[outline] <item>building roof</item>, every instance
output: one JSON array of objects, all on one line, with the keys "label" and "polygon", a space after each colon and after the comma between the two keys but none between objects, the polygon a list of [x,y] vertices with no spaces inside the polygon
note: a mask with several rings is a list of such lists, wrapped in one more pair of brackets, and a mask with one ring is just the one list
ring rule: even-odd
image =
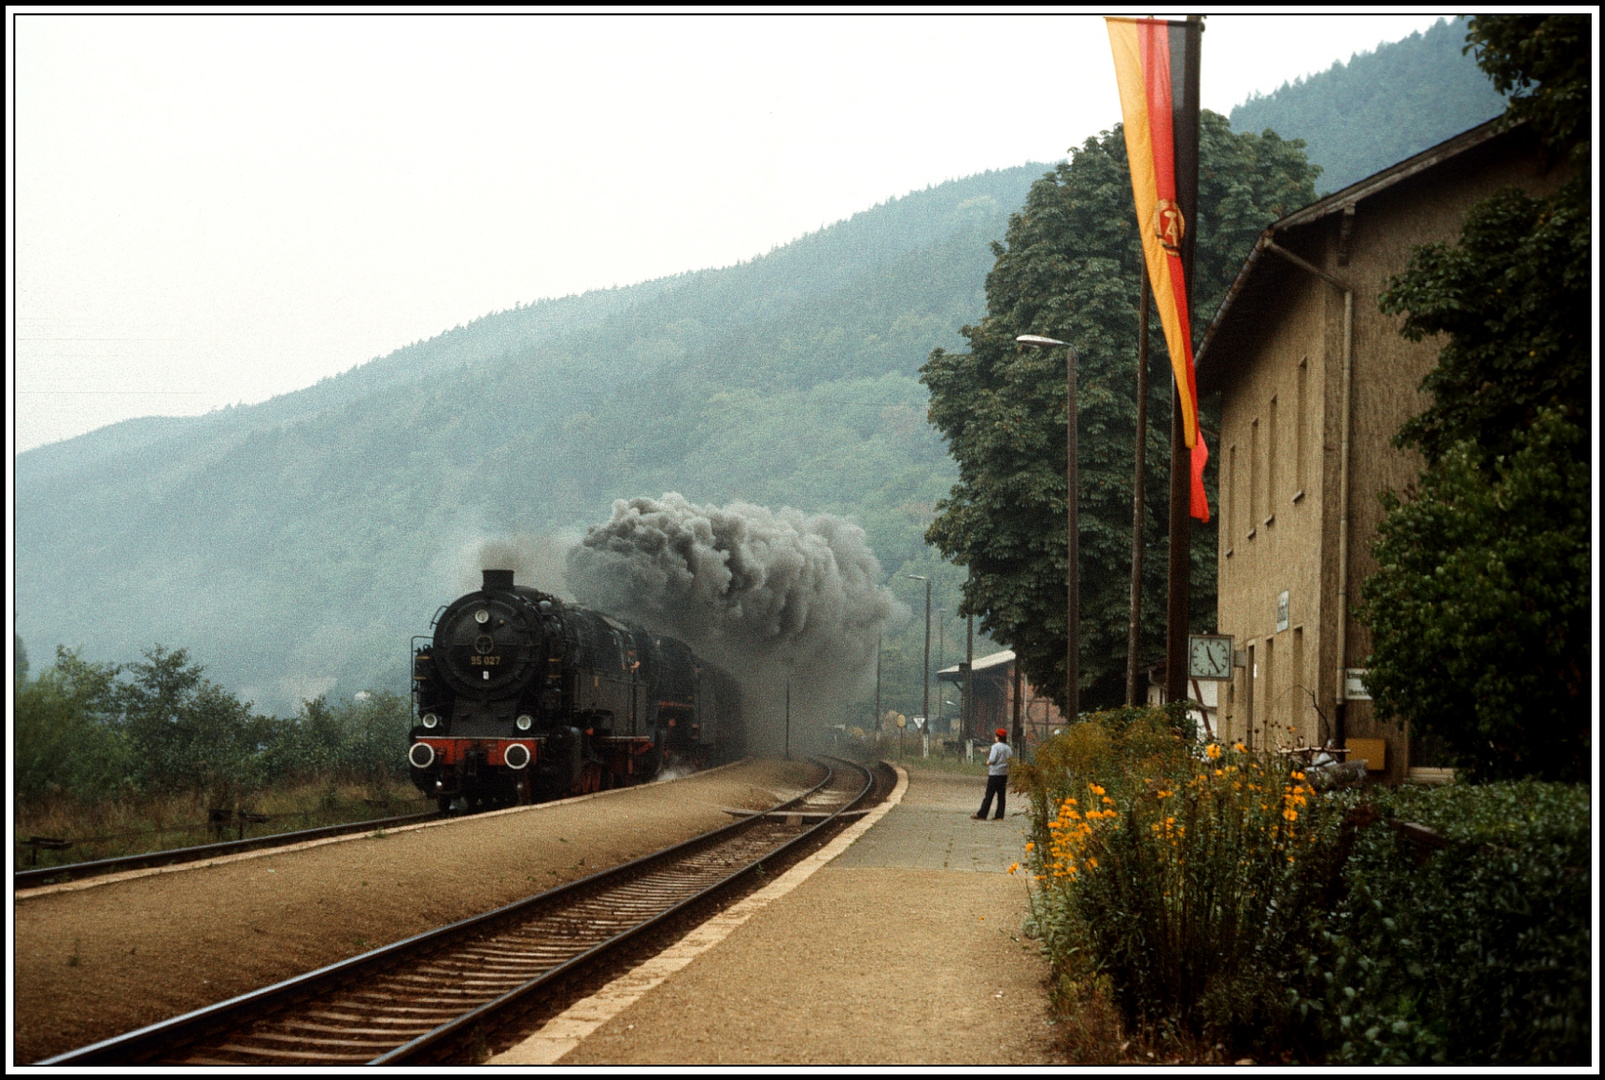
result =
[{"label": "building roof", "polygon": [[1280,259],[1271,260],[1275,270],[1263,270],[1268,250],[1299,230],[1338,214],[1352,217],[1359,203],[1434,169],[1525,125],[1507,123],[1502,115],[1470,129],[1327,196],[1276,221],[1263,231],[1204,333],[1194,361],[1201,393],[1218,388],[1224,372],[1224,358],[1230,356],[1265,301],[1291,268]]},{"label": "building roof", "polygon": [[[974,660],[971,671],[978,675],[1005,668],[1015,660],[1015,653],[1011,650],[1005,650]],[[955,682],[962,681],[963,673],[959,664],[938,670],[937,678]]]}]

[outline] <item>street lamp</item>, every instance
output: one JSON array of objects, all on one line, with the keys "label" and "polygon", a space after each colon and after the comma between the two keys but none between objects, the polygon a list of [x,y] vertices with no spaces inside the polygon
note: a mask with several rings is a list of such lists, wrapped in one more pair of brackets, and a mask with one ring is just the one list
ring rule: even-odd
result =
[{"label": "street lamp", "polygon": [[1066,724],[1074,723],[1079,713],[1078,682],[1079,593],[1078,586],[1079,568],[1077,458],[1077,427],[1078,417],[1076,387],[1077,351],[1070,343],[1036,335],[1021,335],[1016,338],[1018,344],[1032,348],[1064,347],[1067,351],[1067,531],[1068,535],[1067,588],[1067,619]]},{"label": "street lamp", "polygon": [[931,583],[928,576],[906,574],[907,578],[924,582],[926,592],[923,684],[924,688],[923,712],[926,737],[924,745],[928,746],[928,734],[930,726],[929,699],[929,656],[931,617]]}]

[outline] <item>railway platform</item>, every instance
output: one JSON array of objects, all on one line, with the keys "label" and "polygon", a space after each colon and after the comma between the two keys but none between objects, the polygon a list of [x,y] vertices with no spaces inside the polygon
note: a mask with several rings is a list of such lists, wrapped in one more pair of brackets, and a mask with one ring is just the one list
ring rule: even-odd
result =
[{"label": "railway platform", "polygon": [[1016,801],[1004,821],[974,821],[985,780],[912,766],[902,770],[893,796],[826,847],[595,995],[577,1003],[534,1035],[489,1061],[493,1065],[619,1066],[624,1065],[1024,1065],[1061,1063],[1046,1005],[1046,967],[1037,945],[1020,934],[1028,908],[1026,876],[1007,872],[1024,851],[1024,806]]}]

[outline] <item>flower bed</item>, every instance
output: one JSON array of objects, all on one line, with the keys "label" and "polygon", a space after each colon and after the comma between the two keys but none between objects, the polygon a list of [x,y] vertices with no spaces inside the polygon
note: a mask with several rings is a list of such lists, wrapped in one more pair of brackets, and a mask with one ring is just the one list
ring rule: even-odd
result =
[{"label": "flower bed", "polygon": [[[1015,786],[1031,799],[1033,832],[1025,860],[1034,878],[1037,929],[1062,977],[1104,979],[1128,1027],[1260,1058],[1391,1063],[1550,1063],[1588,1060],[1588,826],[1586,789],[1531,784],[1514,795],[1503,786],[1316,793],[1302,765],[1286,756],[1194,740],[1177,710],[1123,709],[1095,715],[1046,743],[1016,769]],[[1389,821],[1426,826],[1414,834],[1381,826]],[[1543,910],[1516,902],[1523,894],[1544,902]]]}]

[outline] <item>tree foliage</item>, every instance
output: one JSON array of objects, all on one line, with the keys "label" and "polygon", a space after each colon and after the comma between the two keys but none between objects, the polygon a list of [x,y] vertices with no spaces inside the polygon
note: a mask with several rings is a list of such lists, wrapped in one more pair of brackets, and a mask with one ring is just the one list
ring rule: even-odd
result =
[{"label": "tree foliage", "polygon": [[1474,55],[1480,68],[1490,76],[1496,89],[1510,99],[1507,114],[1512,121],[1529,120],[1555,149],[1571,152],[1576,163],[1586,162],[1591,102],[1592,16],[1585,14],[1526,14],[1473,17],[1469,25],[1466,50]]},{"label": "tree foliage", "polygon": [[1591,358],[1590,198],[1577,179],[1550,198],[1533,198],[1516,189],[1504,189],[1477,205],[1468,217],[1458,244],[1430,244],[1417,249],[1406,272],[1391,278],[1379,304],[1385,313],[1405,315],[1400,332],[1414,341],[1433,335],[1447,336],[1436,365],[1420,386],[1434,398],[1430,407],[1404,424],[1394,441],[1420,450],[1430,463],[1439,460],[1456,442],[1477,442],[1487,456],[1511,452],[1541,408],[1560,408],[1579,422],[1586,422]]},{"label": "tree foliage", "polygon": [[58,648],[55,664],[16,688],[12,747],[17,799],[32,802],[63,794],[80,795],[99,802],[113,797],[130,783],[129,772],[132,759],[117,707],[119,667],[85,661],[77,652]]},{"label": "tree foliage", "polygon": [[[963,610],[977,614],[993,639],[1010,642],[1032,682],[1045,689],[1064,687],[1066,624],[1065,360],[1062,351],[1024,352],[1014,344],[1017,334],[1043,334],[1074,343],[1078,353],[1081,692],[1089,707],[1123,701],[1128,612],[1135,446],[1137,309],[1140,249],[1123,134],[1118,127],[1088,141],[1031,188],[1024,209],[1011,217],[1006,243],[993,245],[997,261],[987,280],[987,315],[980,324],[963,327],[971,352],[934,351],[922,371],[931,396],[930,416],[959,465],[959,478],[925,536],[943,555],[969,568]],[[1274,135],[1232,134],[1224,118],[1206,111],[1202,119],[1193,326],[1202,331],[1264,225],[1313,199],[1316,170],[1305,161],[1301,144]],[[1170,378],[1157,316],[1152,321],[1146,501],[1143,656],[1162,651],[1168,497]],[[1214,529],[1193,529],[1191,621],[1202,629],[1212,624],[1215,586]]]},{"label": "tree foliage", "polygon": [[1445,737],[1470,779],[1528,776],[1571,781],[1586,779],[1589,735],[1588,648],[1591,627],[1589,587],[1589,468],[1582,430],[1555,411],[1544,410],[1514,455],[1496,457],[1491,479],[1479,468],[1480,450],[1470,442],[1460,443],[1424,473],[1416,497],[1406,501],[1385,493],[1386,514],[1374,552],[1381,568],[1368,580],[1361,612],[1376,638],[1366,682],[1379,708],[1410,718],[1416,731]]},{"label": "tree foliage", "polygon": [[320,779],[356,780],[377,786],[405,777],[407,736],[411,723],[411,704],[401,695],[379,691],[331,706],[323,697],[304,702],[297,716],[287,719],[258,715],[253,707],[204,677],[204,668],[190,661],[186,649],[147,648],[142,661],[121,665],[85,661],[77,651],[58,649],[55,664],[16,689],[14,750],[18,799],[36,801],[66,796],[84,803],[104,803],[129,795],[193,792],[221,809],[234,806],[268,783]]},{"label": "tree foliage", "polygon": [[[1369,682],[1378,701],[1423,731],[1443,735],[1469,775],[1479,779],[1527,776],[1574,780],[1587,778],[1590,624],[1588,505],[1591,347],[1591,199],[1587,169],[1580,163],[1574,174],[1549,197],[1534,198],[1512,189],[1496,193],[1470,212],[1459,243],[1423,246],[1380,298],[1382,311],[1405,315],[1402,332],[1413,339],[1443,335],[1438,364],[1422,383],[1433,403],[1401,428],[1395,444],[1421,450],[1427,462],[1415,493],[1381,495],[1387,511],[1375,552],[1381,569],[1367,583],[1359,615],[1373,630]],[[1589,51],[1587,16],[1480,16],[1472,21],[1471,46],[1500,87],[1514,92],[1510,115],[1528,121],[1548,146],[1586,165]]]}]

